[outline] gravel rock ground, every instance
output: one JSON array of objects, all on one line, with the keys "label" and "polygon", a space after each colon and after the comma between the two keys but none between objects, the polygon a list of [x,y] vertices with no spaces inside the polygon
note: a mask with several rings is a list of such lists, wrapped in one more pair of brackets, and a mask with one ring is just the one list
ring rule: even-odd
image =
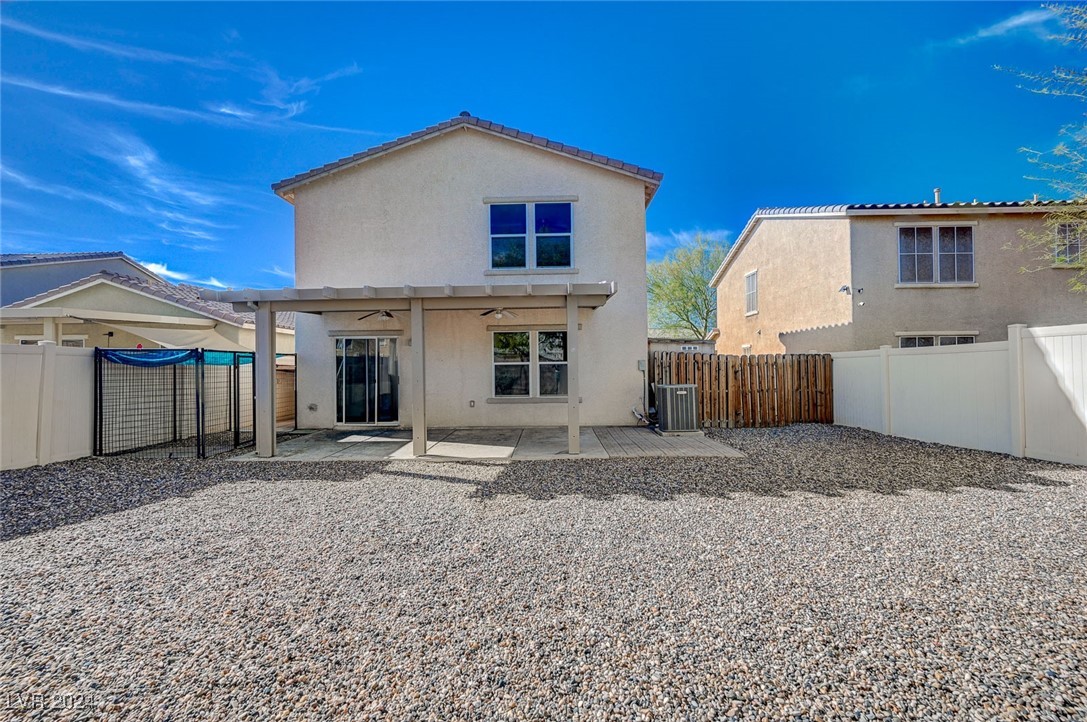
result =
[{"label": "gravel rock ground", "polygon": [[811,426],[722,432],[719,437],[750,455],[747,459],[668,459],[440,464],[417,461],[332,464],[84,461],[3,475],[6,542],[0,545],[0,717],[27,719],[672,719],[1087,719],[1087,470],[893,439],[847,429]]}]

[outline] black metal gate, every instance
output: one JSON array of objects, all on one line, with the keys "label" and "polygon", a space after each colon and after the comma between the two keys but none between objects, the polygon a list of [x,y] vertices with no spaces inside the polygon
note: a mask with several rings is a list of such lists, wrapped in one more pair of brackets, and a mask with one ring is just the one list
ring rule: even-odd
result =
[{"label": "black metal gate", "polygon": [[145,458],[203,458],[254,443],[255,409],[254,354],[250,352],[229,352],[199,349],[109,349],[95,348],[95,403],[94,452],[96,456],[130,454]]}]

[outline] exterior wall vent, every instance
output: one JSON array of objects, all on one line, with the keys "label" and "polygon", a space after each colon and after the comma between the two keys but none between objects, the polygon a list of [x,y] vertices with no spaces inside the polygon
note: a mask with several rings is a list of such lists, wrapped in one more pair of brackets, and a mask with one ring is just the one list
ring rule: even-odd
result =
[{"label": "exterior wall vent", "polygon": [[659,384],[655,387],[658,410],[659,426],[661,431],[665,433],[682,433],[698,432],[697,405],[697,390],[695,385],[667,385]]}]

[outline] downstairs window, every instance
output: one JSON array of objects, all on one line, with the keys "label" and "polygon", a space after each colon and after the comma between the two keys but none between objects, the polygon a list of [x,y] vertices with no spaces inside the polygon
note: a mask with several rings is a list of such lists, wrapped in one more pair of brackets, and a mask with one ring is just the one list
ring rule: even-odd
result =
[{"label": "downstairs window", "polygon": [[565,331],[510,330],[492,332],[493,390],[495,397],[563,397],[567,395],[568,379],[567,336]]}]

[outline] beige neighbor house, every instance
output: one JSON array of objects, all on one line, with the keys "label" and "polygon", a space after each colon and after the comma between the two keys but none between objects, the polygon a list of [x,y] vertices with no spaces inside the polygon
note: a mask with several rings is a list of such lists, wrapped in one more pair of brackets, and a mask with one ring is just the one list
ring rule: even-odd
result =
[{"label": "beige neighbor house", "polygon": [[648,334],[648,350],[650,354],[657,352],[682,352],[713,353],[715,349],[715,341],[712,335],[706,338],[699,338],[688,330],[671,328],[650,328]]},{"label": "beige neighbor house", "polygon": [[[196,286],[169,283],[119,251],[98,253],[6,254],[0,255],[0,284],[7,304],[0,309],[0,342],[7,344],[33,344],[46,339],[66,346],[128,348],[203,348],[227,351],[253,351],[255,344],[255,326],[252,310],[238,312],[229,304],[203,300]],[[277,346],[282,353],[294,352],[293,314],[284,314],[278,319]]]},{"label": "beige neighbor house", "polygon": [[412,427],[414,454],[426,453],[426,427],[567,426],[569,452],[579,453],[579,424],[633,424],[632,408],[642,404],[647,340],[645,211],[661,181],[662,174],[464,114],[450,120],[274,184],[273,190],[295,207],[296,288],[268,291],[208,292],[205,297],[257,307],[257,454],[275,454],[270,414],[269,337],[262,331],[280,311],[298,311],[298,425],[303,428]]},{"label": "beige neighbor house", "polygon": [[[1028,274],[1019,269],[1031,264],[1032,255],[1004,248],[1021,242],[1020,229],[1043,231],[1047,202],[938,203],[762,208],[753,215],[710,283],[718,291],[718,353],[785,353],[873,349],[881,346],[914,347],[1006,340],[1009,324],[1049,325],[1079,323],[1087,320],[1087,298],[1069,291],[1068,283],[1075,264],[1059,264]],[[1061,239],[1060,253],[1074,261],[1083,251],[1077,240]]]}]

